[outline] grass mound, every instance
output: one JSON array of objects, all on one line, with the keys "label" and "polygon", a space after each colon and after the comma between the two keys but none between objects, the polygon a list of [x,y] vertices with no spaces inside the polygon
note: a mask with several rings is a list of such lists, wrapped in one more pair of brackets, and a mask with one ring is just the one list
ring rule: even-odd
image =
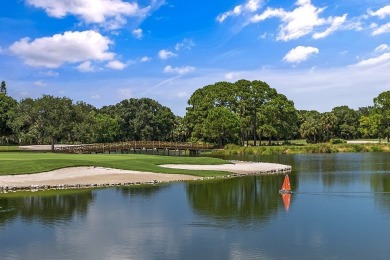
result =
[{"label": "grass mound", "polygon": [[118,169],[161,173],[186,174],[205,177],[208,176],[214,176],[227,175],[223,172],[211,171],[204,171],[172,169],[160,167],[158,166],[162,164],[223,164],[228,162],[221,159],[205,157],[186,157],[164,156],[151,155],[123,154],[70,154],[18,152],[4,152],[0,154],[0,175],[11,175],[44,172],[67,167],[92,166],[105,167]]}]

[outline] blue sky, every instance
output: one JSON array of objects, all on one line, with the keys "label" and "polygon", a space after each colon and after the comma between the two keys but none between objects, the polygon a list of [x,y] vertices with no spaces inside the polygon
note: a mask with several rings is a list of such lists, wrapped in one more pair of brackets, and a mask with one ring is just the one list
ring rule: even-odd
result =
[{"label": "blue sky", "polygon": [[149,97],[171,108],[176,115],[184,115],[188,99],[196,89],[220,81],[235,81],[241,79],[264,81],[294,102],[297,109],[313,109],[324,112],[341,105],[347,105],[354,109],[372,104],[372,99],[382,92],[390,90],[390,3],[383,0],[316,1],[304,0],[290,1],[252,0],[216,1],[194,0],[28,0],[9,0],[0,2],[0,80],[6,80],[9,94],[18,100],[27,97],[37,98],[44,94],[69,97],[75,101],[84,101],[99,107],[116,103],[127,98]]}]

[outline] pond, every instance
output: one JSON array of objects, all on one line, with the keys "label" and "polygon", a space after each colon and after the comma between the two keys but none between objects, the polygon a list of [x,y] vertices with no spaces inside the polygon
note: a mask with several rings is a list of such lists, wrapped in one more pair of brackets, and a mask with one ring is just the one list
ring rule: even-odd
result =
[{"label": "pond", "polygon": [[164,185],[129,187],[68,191],[50,191],[35,193],[16,193],[0,194],[0,259],[370,259],[388,259],[390,252],[388,239],[390,235],[390,153],[341,153],[339,154],[289,155],[263,157],[229,158],[234,159],[274,162],[292,165],[293,169],[290,178],[293,191],[290,204],[286,205],[278,191],[283,183],[283,175],[255,176],[222,180],[168,184]]}]

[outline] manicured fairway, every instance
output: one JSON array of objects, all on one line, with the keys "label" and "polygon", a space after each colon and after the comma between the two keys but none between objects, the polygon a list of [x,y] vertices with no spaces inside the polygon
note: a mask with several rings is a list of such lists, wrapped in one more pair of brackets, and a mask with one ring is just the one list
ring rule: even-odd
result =
[{"label": "manicured fairway", "polygon": [[67,167],[88,166],[95,166],[129,170],[150,172],[165,173],[187,174],[199,176],[213,176],[226,175],[226,172],[204,171],[184,170],[164,168],[157,166],[163,164],[223,164],[228,162],[220,159],[204,157],[185,157],[167,156],[145,155],[123,154],[70,154],[19,152],[2,152],[0,155],[0,175],[10,175],[43,172]]}]

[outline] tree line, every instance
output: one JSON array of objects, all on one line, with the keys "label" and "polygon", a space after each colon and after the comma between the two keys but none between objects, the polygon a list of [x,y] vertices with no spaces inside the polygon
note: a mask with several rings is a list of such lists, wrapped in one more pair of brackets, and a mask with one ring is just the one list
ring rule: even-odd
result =
[{"label": "tree line", "polygon": [[293,139],[305,139],[310,143],[326,142],[332,139],[383,138],[390,139],[390,91],[383,92],[374,98],[372,106],[362,107],[356,110],[343,106],[334,107],[330,112],[321,113],[317,111],[297,110],[293,102],[263,81],[239,80],[235,83],[219,82],[196,90],[189,99],[185,117],[175,116],[170,109],[149,98],[126,99],[114,105],[106,106],[99,109],[84,102],[73,102],[70,98],[45,95],[37,99],[27,98],[17,101],[8,95],[6,83],[2,81],[0,88],[0,144],[44,144],[67,143],[100,143],[137,140],[153,141],[208,142],[221,146],[230,143],[257,145],[265,140],[269,143],[273,140],[288,142]]}]

